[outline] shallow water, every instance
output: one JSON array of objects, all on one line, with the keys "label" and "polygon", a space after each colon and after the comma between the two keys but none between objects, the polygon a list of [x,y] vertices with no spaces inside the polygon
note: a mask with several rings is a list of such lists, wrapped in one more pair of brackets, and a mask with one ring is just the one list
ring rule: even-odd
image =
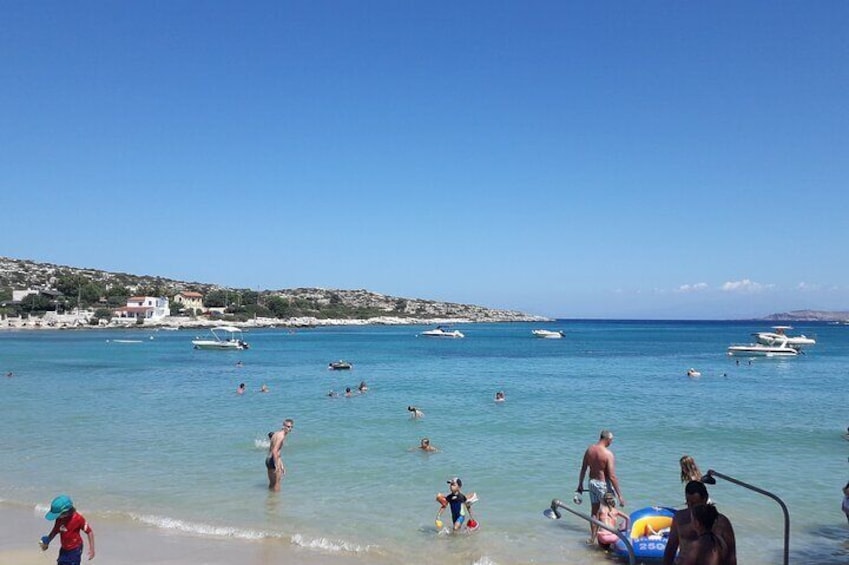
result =
[{"label": "shallow water", "polygon": [[[575,517],[550,522],[541,514],[553,498],[572,499],[583,451],[604,427],[614,430],[617,470],[629,510],[654,504],[679,506],[683,501],[677,461],[682,454],[692,454],[703,470],[711,468],[779,494],[791,511],[793,563],[846,563],[849,553],[839,534],[825,535],[846,525],[839,507],[847,474],[845,383],[849,358],[849,327],[810,324],[795,329],[819,341],[808,354],[791,359],[759,359],[738,364],[724,353],[728,344],[747,341],[762,326],[751,323],[563,321],[543,326],[566,331],[564,340],[533,339],[530,324],[459,325],[466,339],[446,340],[415,337],[424,327],[367,327],[253,331],[245,334],[252,347],[244,352],[194,351],[189,341],[201,330],[139,331],[0,332],[0,371],[15,373],[2,381],[0,441],[0,499],[41,505],[66,491],[89,516],[129,516],[146,523],[207,536],[276,540],[315,552],[349,553],[397,563],[605,563],[604,555],[581,546],[588,528]],[[739,562],[756,565],[781,562],[783,516],[774,501],[721,480],[710,492],[737,529]],[[472,536],[441,536],[434,530],[435,494],[456,474],[482,499],[473,509],[483,528]],[[281,493],[268,493],[263,461],[269,432],[288,416],[297,424],[282,453],[288,470]],[[326,392],[355,386],[364,379],[371,390],[354,398],[327,398]],[[441,451],[429,455],[412,449],[426,435]],[[328,362],[342,358],[354,363],[352,371],[327,371]],[[425,411],[425,418],[411,421],[405,408],[412,403]],[[505,390],[507,402],[493,403],[495,390]],[[703,377],[691,380],[684,374],[693,366]],[[234,394],[239,382],[247,383],[248,394]],[[264,382],[271,392],[257,392]]]}]

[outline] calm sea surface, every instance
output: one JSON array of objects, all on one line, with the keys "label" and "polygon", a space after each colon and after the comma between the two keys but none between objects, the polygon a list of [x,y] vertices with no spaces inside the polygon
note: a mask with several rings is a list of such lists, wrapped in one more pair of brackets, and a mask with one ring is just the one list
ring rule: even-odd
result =
[{"label": "calm sea surface", "polygon": [[[704,470],[710,468],[779,494],[791,511],[791,563],[844,564],[849,561],[846,522],[840,510],[841,489],[849,476],[849,443],[841,435],[849,424],[846,386],[849,369],[849,327],[800,323],[795,330],[819,341],[807,354],[791,359],[740,360],[725,356],[728,344],[750,342],[750,333],[767,328],[756,323],[563,321],[557,323],[460,325],[466,339],[444,340],[416,337],[425,327],[371,327],[252,331],[244,334],[252,349],[240,352],[195,351],[189,342],[203,330],[0,332],[0,371],[15,374],[0,381],[0,498],[8,503],[37,505],[64,491],[91,520],[127,519],[201,536],[229,537],[299,546],[303,551],[373,556],[375,562],[462,564],[569,563],[578,565],[610,562],[599,552],[583,547],[587,525],[569,514],[555,522],[541,515],[553,498],[572,499],[584,450],[604,427],[614,430],[618,474],[629,511],[652,504],[678,506],[684,502],[677,461],[690,453]],[[736,527],[740,564],[773,564],[781,561],[783,517],[775,501],[722,480],[709,491]],[[434,528],[435,496],[452,476],[462,477],[466,492],[477,491],[481,501],[473,508],[483,528],[471,536],[439,536]],[[288,416],[297,424],[282,453],[288,470],[281,493],[269,494],[264,464],[268,434]],[[371,390],[354,398],[327,398],[327,391],[355,387],[363,379]],[[565,340],[532,338],[531,328],[564,329]],[[426,435],[440,451],[429,455],[411,449]],[[354,363],[353,371],[327,371],[328,362],[342,358]],[[405,407],[420,406],[426,418],[411,421]],[[505,390],[507,402],[493,403],[496,390]],[[684,374],[690,366],[702,372],[693,380]],[[249,393],[236,395],[238,383],[245,382]]]}]

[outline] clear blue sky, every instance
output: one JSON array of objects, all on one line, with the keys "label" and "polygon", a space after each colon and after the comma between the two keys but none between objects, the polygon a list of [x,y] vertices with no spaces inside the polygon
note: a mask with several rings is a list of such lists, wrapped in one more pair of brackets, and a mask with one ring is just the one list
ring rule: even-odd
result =
[{"label": "clear blue sky", "polygon": [[4,2],[0,27],[0,256],[253,288],[363,288],[387,294],[481,304],[561,317],[738,318],[800,308],[849,309],[849,195],[849,1],[777,2],[352,1],[178,2]]}]

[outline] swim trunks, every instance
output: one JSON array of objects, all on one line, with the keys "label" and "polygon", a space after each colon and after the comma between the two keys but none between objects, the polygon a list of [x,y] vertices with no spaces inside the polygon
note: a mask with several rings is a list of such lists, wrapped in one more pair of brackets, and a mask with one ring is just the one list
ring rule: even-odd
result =
[{"label": "swim trunks", "polygon": [[80,565],[81,561],[83,547],[81,545],[74,549],[67,550],[63,548],[60,549],[57,561],[57,565]]},{"label": "swim trunks", "polygon": [[266,459],[265,462],[266,468],[270,470],[274,470],[277,468],[276,467],[273,456],[269,455]]},{"label": "swim trunks", "polygon": [[608,492],[609,487],[607,482],[593,479],[589,479],[589,489],[591,497],[591,504],[597,504],[601,503],[603,498],[604,494]]}]

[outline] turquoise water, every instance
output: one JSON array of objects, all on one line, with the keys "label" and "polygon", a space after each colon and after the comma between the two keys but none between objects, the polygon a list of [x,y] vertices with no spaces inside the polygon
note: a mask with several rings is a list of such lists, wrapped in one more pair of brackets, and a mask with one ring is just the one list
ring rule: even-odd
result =
[{"label": "turquoise water", "polygon": [[[587,527],[574,516],[551,522],[541,515],[553,498],[572,499],[583,451],[603,427],[614,430],[618,476],[630,511],[650,504],[682,505],[677,459],[692,454],[703,470],[711,468],[779,494],[792,513],[791,563],[847,563],[846,522],[839,508],[848,473],[849,444],[841,436],[849,422],[845,389],[849,362],[849,326],[798,325],[796,331],[818,339],[809,354],[790,359],[759,359],[738,364],[724,353],[729,344],[749,341],[749,333],[765,328],[753,323],[565,321],[549,324],[489,324],[456,326],[468,336],[459,341],[415,337],[425,328],[413,326],[257,330],[244,335],[253,348],[240,352],[194,351],[189,343],[201,330],[139,331],[0,332],[0,371],[15,374],[2,380],[0,442],[0,499],[15,503],[44,504],[61,491],[70,494],[91,520],[119,517],[202,536],[231,537],[297,546],[305,551],[365,555],[389,563],[607,563],[602,553],[582,547]],[[740,563],[771,564],[781,561],[783,517],[776,502],[721,480],[710,493],[736,527]],[[455,475],[481,497],[474,510],[483,528],[472,536],[439,536],[434,528],[435,495]],[[268,434],[288,416],[297,424],[282,453],[288,470],[281,493],[268,493],[264,465]],[[326,392],[355,386],[365,379],[370,392],[351,398],[327,398]],[[563,340],[538,340],[529,333],[538,326],[567,332]],[[426,435],[441,451],[430,454],[410,450]],[[353,371],[327,371],[327,363],[342,358],[354,363]],[[426,418],[411,421],[405,408],[411,403],[423,409]],[[699,380],[684,376],[690,366],[702,371]],[[498,389],[506,391],[506,403],[492,402]],[[239,382],[247,383],[248,394],[234,394]],[[257,392],[264,382],[271,392]]]}]

